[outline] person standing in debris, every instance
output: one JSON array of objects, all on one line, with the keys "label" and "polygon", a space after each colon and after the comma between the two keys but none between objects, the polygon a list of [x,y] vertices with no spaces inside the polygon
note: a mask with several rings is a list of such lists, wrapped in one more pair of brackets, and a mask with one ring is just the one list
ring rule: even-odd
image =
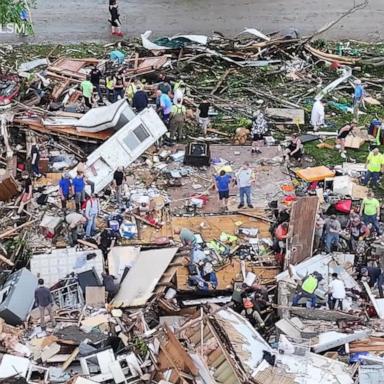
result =
[{"label": "person standing in debris", "polygon": [[81,82],[80,87],[82,91],[82,95],[84,100],[85,105],[90,109],[92,108],[93,96],[93,85],[91,81],[91,76],[89,75],[87,75],[85,80]]},{"label": "person standing in debris", "polygon": [[123,170],[123,169],[120,165],[114,173],[113,178],[113,182],[116,194],[116,200],[120,208],[122,201],[123,184],[125,180],[125,176]]},{"label": "person standing in debris", "polygon": [[294,294],[292,305],[294,306],[298,306],[300,300],[304,297],[311,299],[310,304],[312,308],[316,308],[317,302],[317,297],[315,292],[320,282],[323,278],[321,274],[315,271],[307,276],[303,281],[301,286],[298,291]]},{"label": "person standing in debris", "polygon": [[30,177],[29,176],[28,172],[24,171],[22,173],[22,191],[20,199],[20,204],[18,210],[18,216],[22,213],[24,209],[27,209],[27,204],[31,201],[32,197],[33,188],[32,185],[32,181]]},{"label": "person standing in debris", "polygon": [[133,81],[130,80],[127,85],[125,91],[125,96],[128,101],[129,104],[132,105],[133,98],[138,88],[141,84],[139,80],[138,79],[134,79]]},{"label": "person standing in debris", "polygon": [[113,102],[115,102],[119,100],[124,98],[124,88],[125,84],[124,83],[124,79],[122,75],[121,74],[117,74],[114,78],[113,95]]},{"label": "person standing in debris", "polygon": [[260,148],[260,144],[261,146],[264,142],[264,137],[268,130],[268,124],[264,117],[264,114],[260,111],[256,111],[253,117],[252,122],[252,128],[251,132],[252,140],[252,147],[251,151],[252,155],[254,153],[259,154],[261,153]]},{"label": "person standing in debris", "polygon": [[288,222],[284,222],[280,224],[279,224],[275,230],[274,233],[274,243],[273,245],[275,250],[279,253],[283,252],[286,248],[286,239],[288,238],[289,228],[289,224]]},{"label": "person standing in debris", "polygon": [[104,272],[100,275],[102,275],[103,285],[104,286],[107,293],[108,294],[107,299],[108,302],[112,301],[112,300],[117,293],[119,288],[119,286],[115,283],[116,277],[108,274]]},{"label": "person standing in debris", "polygon": [[160,73],[159,77],[160,83],[158,84],[158,88],[161,92],[167,94],[169,97],[170,95],[172,90],[169,79],[168,79],[164,73]]},{"label": "person standing in debris", "polygon": [[96,219],[98,215],[100,212],[100,204],[97,195],[93,194],[92,194],[90,198],[87,202],[86,205],[85,211],[85,215],[87,219],[86,233],[86,237],[91,237],[96,231]]},{"label": "person standing in debris", "polygon": [[82,175],[86,184],[90,186],[91,190],[91,194],[95,192],[95,183],[88,177],[87,176],[87,166],[86,164],[87,160],[86,158],[82,158],[77,165],[76,170],[78,172]]},{"label": "person standing in debris", "polygon": [[168,126],[169,122],[170,115],[172,106],[172,103],[170,98],[168,94],[162,91],[162,93],[159,100],[160,102],[161,111],[162,119],[165,125]]},{"label": "person standing in debris", "polygon": [[249,163],[245,162],[236,175],[237,179],[237,184],[239,189],[240,197],[240,202],[237,209],[244,208],[245,198],[246,197],[248,208],[254,208],[251,201],[251,197],[252,193],[251,188],[252,184],[254,181],[254,175]]},{"label": "person standing in debris", "polygon": [[38,287],[35,291],[35,301],[40,311],[40,324],[43,330],[45,327],[45,312],[47,311],[50,317],[51,323],[54,328],[56,324],[53,314],[53,299],[50,290],[44,286],[44,280],[40,278],[38,281]]},{"label": "person standing in debris", "polygon": [[112,75],[108,75],[105,79],[105,83],[107,96],[107,100],[112,103],[113,101],[114,103],[114,78]]},{"label": "person standing in debris", "polygon": [[363,221],[366,225],[371,224],[375,230],[377,235],[381,235],[381,230],[379,225],[380,213],[380,202],[374,197],[374,193],[371,191],[369,191],[366,198],[363,199],[360,211],[360,215],[362,215]]},{"label": "person standing in debris", "polygon": [[143,90],[143,86],[139,84],[139,85],[136,86],[137,90],[133,96],[132,103],[132,107],[135,108],[138,113],[142,111],[148,107],[148,102],[149,104],[147,93]]},{"label": "person standing in debris", "polygon": [[294,133],[285,152],[285,153],[284,157],[285,161],[292,158],[296,160],[298,162],[300,162],[303,155],[303,146],[301,142],[301,140],[298,134]]},{"label": "person standing in debris", "polygon": [[336,148],[339,149],[340,155],[342,158],[346,158],[345,144],[346,138],[351,132],[353,135],[353,129],[357,127],[355,119],[352,122],[339,129],[336,141]]},{"label": "person standing in debris", "polygon": [[206,136],[207,134],[207,130],[210,122],[209,115],[210,104],[207,98],[205,97],[204,97],[198,108],[197,112],[198,114],[198,121],[203,135]]},{"label": "person standing in debris", "polygon": [[378,182],[382,172],[384,171],[384,156],[380,153],[378,148],[376,148],[370,152],[367,158],[366,163],[366,169],[367,169],[363,183],[366,187],[371,180],[372,183],[372,187],[378,187]]},{"label": "person standing in debris", "polygon": [[62,177],[59,182],[59,193],[61,201],[62,209],[65,215],[67,206],[67,202],[70,198],[72,191],[72,182],[70,178],[70,176],[68,172],[64,172],[63,176]]},{"label": "person standing in debris", "polygon": [[359,241],[363,241],[370,233],[369,229],[362,220],[361,220],[359,215],[356,214],[352,217],[351,217],[347,224],[346,228],[348,231],[350,235],[349,244],[349,248],[351,252],[356,252],[357,245]]},{"label": "person standing in debris", "polygon": [[181,100],[180,104],[181,103],[183,103],[184,96],[186,91],[185,84],[183,80],[178,80],[180,81],[175,82],[173,88],[173,102],[174,104],[178,104],[179,103],[178,100]]},{"label": "person standing in debris", "polygon": [[178,141],[184,138],[184,127],[186,115],[186,107],[182,105],[182,99],[178,99],[176,104],[171,107],[170,120],[169,118],[170,135],[171,139]]},{"label": "person standing in debris", "polygon": [[259,326],[257,327],[264,328],[265,324],[260,314],[260,310],[256,304],[252,296],[248,294],[246,294],[243,298],[243,309],[240,314],[246,318],[254,327]]},{"label": "person standing in debris", "polygon": [[31,148],[31,165],[34,176],[39,178],[39,177],[43,176],[40,173],[39,167],[40,153],[40,149],[38,144],[36,143],[34,143]]},{"label": "person standing in debris", "polygon": [[71,247],[76,246],[79,233],[79,229],[82,225],[83,228],[87,221],[85,217],[81,214],[76,212],[73,212],[66,215],[65,220],[68,225],[69,233],[69,242]]},{"label": "person standing in debris", "polygon": [[177,227],[174,231],[175,234],[179,235],[180,240],[183,245],[184,246],[193,247],[196,245],[197,241],[195,234],[190,230],[186,228],[181,228]]},{"label": "person standing in debris", "polygon": [[355,118],[357,122],[358,121],[360,106],[363,105],[364,99],[364,89],[361,83],[361,80],[357,79],[354,82],[353,106],[354,119]]},{"label": "person standing in debris", "polygon": [[345,285],[343,281],[339,278],[337,273],[332,273],[332,280],[329,284],[329,292],[328,290],[329,297],[328,304],[329,302],[329,307],[331,310],[335,310],[340,309],[342,312],[343,308],[343,300],[345,299],[346,295]]},{"label": "person standing in debris", "polygon": [[363,266],[362,268],[361,266],[359,280],[368,284],[370,288],[374,287],[376,283],[378,283],[380,276],[382,273],[381,268],[377,267],[375,267]]},{"label": "person standing in debris", "polygon": [[336,215],[331,215],[331,217],[325,221],[325,249],[327,253],[330,253],[332,249],[332,245],[338,247],[339,243],[341,229],[341,225],[339,221],[337,219]]},{"label": "person standing in debris", "polygon": [[320,127],[324,125],[325,112],[324,107],[322,100],[316,100],[314,104],[313,105],[311,113],[311,125],[312,125],[315,132],[319,130]]},{"label": "person standing in debris", "polygon": [[319,250],[319,249],[323,235],[324,228],[325,222],[321,214],[317,214],[316,217],[315,227],[314,242],[313,249],[315,250]]},{"label": "person standing in debris", "polygon": [[232,179],[231,175],[227,174],[225,170],[221,170],[219,175],[215,176],[215,180],[217,191],[218,191],[219,199],[222,203],[222,207],[225,211],[226,210],[228,209],[229,189]]},{"label": "person standing in debris", "polygon": [[123,34],[121,31],[121,27],[120,16],[117,1],[115,0],[109,0],[109,5],[110,19],[109,21],[111,25],[111,31],[112,35],[118,36],[122,38]]},{"label": "person standing in debris", "polygon": [[85,198],[85,183],[83,174],[81,172],[77,171],[77,176],[73,179],[72,183],[73,187],[73,191],[75,198],[76,213],[77,212],[79,212],[82,204]]},{"label": "person standing in debris", "polygon": [[100,84],[100,80],[102,76],[102,74],[100,70],[98,69],[97,65],[94,65],[94,66],[90,72],[90,80],[93,85],[95,88],[98,94],[99,100],[102,101],[103,101],[102,93],[101,91]]}]

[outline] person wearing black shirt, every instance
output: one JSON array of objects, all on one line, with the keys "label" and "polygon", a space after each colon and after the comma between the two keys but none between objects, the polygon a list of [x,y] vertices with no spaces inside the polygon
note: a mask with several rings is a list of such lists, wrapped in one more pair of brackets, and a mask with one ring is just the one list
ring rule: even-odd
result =
[{"label": "person wearing black shirt", "polygon": [[111,25],[112,33],[112,35],[115,35],[120,37],[124,36],[120,29],[121,27],[121,23],[119,19],[120,16],[118,8],[117,1],[115,0],[109,0],[109,9],[110,15],[111,17],[109,21]]},{"label": "person wearing black shirt", "polygon": [[148,97],[145,91],[141,89],[141,87],[142,86],[138,85],[136,86],[137,90],[134,95],[132,101],[132,107],[136,109],[137,112],[140,112],[146,108],[147,108],[148,104]]},{"label": "person wearing black shirt", "polygon": [[31,164],[33,172],[36,177],[41,177],[40,171],[39,170],[39,166],[40,154],[38,144],[34,144],[31,148]]},{"label": "person wearing black shirt", "polygon": [[20,201],[20,205],[18,211],[18,215],[20,215],[26,207],[27,205],[30,201],[32,197],[32,191],[33,191],[31,178],[29,176],[28,172],[24,171],[22,174],[22,188],[23,188]]},{"label": "person wearing black shirt", "polygon": [[115,276],[107,274],[108,273],[103,272],[102,275],[103,285],[105,288],[105,290],[108,294],[107,301],[110,302],[114,297],[118,291],[119,289],[119,285],[115,284],[115,280],[117,280]]},{"label": "person wearing black shirt", "polygon": [[124,171],[123,173],[122,167],[118,167],[113,176],[113,182],[115,187],[116,193],[116,200],[120,207],[121,204],[123,183],[125,179]]},{"label": "person wearing black shirt", "polygon": [[204,135],[204,137],[207,133],[207,129],[209,124],[209,114],[208,116],[210,105],[209,101],[205,98],[204,98],[202,102],[200,104],[198,108],[199,123],[201,128]]},{"label": "person wearing black shirt", "polygon": [[98,94],[100,101],[102,101],[102,95],[100,85],[100,80],[102,76],[101,72],[97,67],[96,65],[95,65],[90,72],[90,80],[93,85],[95,88]]},{"label": "person wearing black shirt", "polygon": [[45,329],[45,311],[47,310],[53,327],[55,327],[56,323],[53,315],[53,311],[52,307],[53,303],[53,299],[50,290],[44,286],[44,280],[40,278],[38,281],[38,287],[35,291],[35,302],[39,308],[40,314],[40,324],[42,329]]},{"label": "person wearing black shirt", "polygon": [[117,74],[114,79],[114,94],[113,98],[114,102],[118,101],[120,97],[120,99],[123,99],[124,97],[124,88],[125,84],[124,83],[124,79],[122,75],[121,74]]}]

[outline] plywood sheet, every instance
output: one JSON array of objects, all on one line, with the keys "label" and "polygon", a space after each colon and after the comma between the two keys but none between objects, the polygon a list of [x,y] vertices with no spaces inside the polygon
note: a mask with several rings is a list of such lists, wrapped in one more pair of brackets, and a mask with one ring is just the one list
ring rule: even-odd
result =
[{"label": "plywood sheet", "polygon": [[314,234],[314,229],[319,202],[318,196],[312,196],[310,197],[302,197],[295,201],[292,207],[289,227],[289,231],[291,235],[289,242],[290,259],[288,263],[295,264],[299,263],[312,255],[313,240]]},{"label": "plywood sheet", "polygon": [[[233,215],[221,215],[189,217],[172,217],[170,223],[166,223],[160,230],[156,230],[153,228],[148,226],[140,229],[140,240],[143,244],[148,243],[152,243],[156,238],[163,237],[173,237],[173,229],[177,227],[185,227],[197,233],[200,233],[205,241],[208,241],[219,238],[221,233],[225,232],[229,234],[235,234],[239,224],[241,223],[241,226],[259,229],[260,238],[270,238],[269,227],[269,223],[262,220],[246,217],[242,215],[235,214]],[[256,214],[262,216],[267,216],[263,210],[247,210],[247,212]]]},{"label": "plywood sheet", "polygon": [[119,291],[111,303],[115,307],[134,307],[143,306],[151,296],[158,282],[178,251],[177,247],[173,248],[168,248],[146,251],[141,252],[133,267],[131,268],[126,277],[121,284]]}]

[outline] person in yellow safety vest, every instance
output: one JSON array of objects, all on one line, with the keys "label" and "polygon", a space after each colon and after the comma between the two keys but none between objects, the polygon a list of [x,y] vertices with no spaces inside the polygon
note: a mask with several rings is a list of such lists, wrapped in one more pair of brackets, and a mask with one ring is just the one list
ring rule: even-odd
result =
[{"label": "person in yellow safety vest", "polygon": [[108,76],[107,76],[105,80],[106,91],[107,93],[107,98],[109,102],[113,102],[113,96],[114,84],[114,80],[112,75]]},{"label": "person in yellow safety vest", "polygon": [[170,116],[169,124],[170,132],[170,136],[171,140],[180,140],[184,137],[184,133],[183,130],[185,122],[186,114],[186,107],[182,105],[182,103],[181,99],[178,99],[176,104],[172,106]]},{"label": "person in yellow safety vest", "polygon": [[366,167],[367,169],[364,180],[364,185],[368,185],[369,182],[372,181],[372,187],[377,187],[378,181],[380,177],[380,173],[384,170],[384,156],[380,153],[378,148],[376,148],[371,152],[370,152],[367,158],[366,163]]},{"label": "person in yellow safety vest", "polygon": [[311,299],[311,307],[316,309],[317,299],[315,292],[317,288],[319,283],[323,278],[321,274],[315,271],[307,276],[303,281],[299,291],[294,294],[293,301],[293,306],[297,306],[301,298],[305,297]]},{"label": "person in yellow safety vest", "polygon": [[137,90],[139,86],[141,90],[142,88],[143,90],[143,86],[139,79],[135,79],[132,83],[132,80],[127,87],[125,92],[125,96],[130,104],[132,104],[133,97]]}]

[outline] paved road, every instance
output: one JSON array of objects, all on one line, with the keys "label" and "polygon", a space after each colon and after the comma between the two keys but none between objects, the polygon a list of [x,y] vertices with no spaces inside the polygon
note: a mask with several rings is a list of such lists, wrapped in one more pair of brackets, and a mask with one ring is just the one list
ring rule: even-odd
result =
[{"label": "paved road", "polygon": [[[293,27],[303,34],[312,32],[335,18],[361,0],[120,0],[120,10],[122,15],[123,29],[129,36],[137,36],[148,29],[158,36],[168,36],[179,33],[209,34],[213,31],[219,31],[229,35],[235,35],[246,27],[252,27],[267,32],[282,30],[286,31]],[[107,41],[111,39],[109,33],[107,0],[38,0],[38,8],[32,12],[36,31],[36,37],[23,40],[29,42],[54,42]],[[374,41],[384,38],[384,0],[369,0],[369,6],[345,19],[328,33],[327,37],[335,39],[347,38]],[[0,34],[0,42],[8,41],[12,42],[23,41],[16,36],[8,34]]]}]

